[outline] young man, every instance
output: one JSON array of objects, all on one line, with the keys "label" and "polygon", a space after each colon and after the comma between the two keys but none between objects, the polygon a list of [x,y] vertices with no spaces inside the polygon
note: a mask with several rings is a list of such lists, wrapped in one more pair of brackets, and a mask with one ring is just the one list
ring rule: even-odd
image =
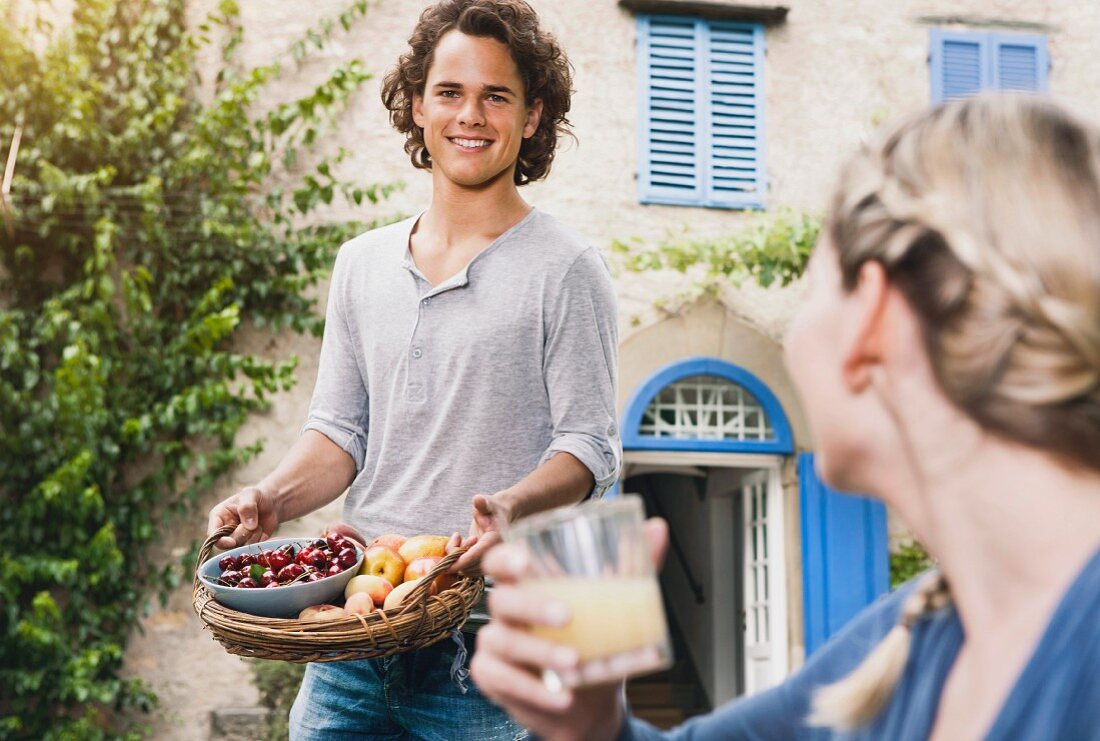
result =
[{"label": "young man", "polygon": [[[568,61],[553,38],[539,28],[537,15],[523,0],[447,0],[423,12],[405,53],[383,83],[382,97],[416,167],[431,171],[433,190],[431,207],[415,218],[361,235],[340,248],[333,274],[316,389],[303,434],[271,475],[212,509],[210,531],[226,523],[238,526],[224,546],[267,538],[282,523],[329,503],[349,486],[343,518],[368,539],[383,533],[449,533],[468,527],[464,544],[471,546],[455,569],[475,572],[484,551],[499,539],[497,527],[527,514],[603,494],[617,476],[622,456],[614,409],[617,356],[616,308],[609,273],[600,251],[522,199],[517,187],[547,175],[559,135],[567,132],[571,84]],[[291,738],[380,737],[511,739],[526,734],[473,688],[462,685],[462,647],[447,641],[416,652],[385,659],[310,665],[291,715]]]}]

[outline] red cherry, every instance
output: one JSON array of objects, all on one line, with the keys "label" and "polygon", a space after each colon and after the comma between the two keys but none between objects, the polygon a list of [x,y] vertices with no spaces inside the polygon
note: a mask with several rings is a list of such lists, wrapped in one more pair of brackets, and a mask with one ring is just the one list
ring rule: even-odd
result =
[{"label": "red cherry", "polygon": [[328,576],[334,576],[343,572],[344,570],[342,566],[338,563],[333,562],[328,568],[325,575]]},{"label": "red cherry", "polygon": [[292,562],[292,556],[283,551],[277,550],[269,553],[267,557],[267,564],[269,568],[277,573],[284,567]]},{"label": "red cherry", "polygon": [[246,552],[240,555],[237,560],[239,569],[244,570],[257,562],[256,557],[254,554]]},{"label": "red cherry", "polygon": [[264,549],[259,554],[256,559],[259,564],[266,567],[270,567],[270,562],[269,560],[271,555],[274,551],[270,549]]},{"label": "red cherry", "polygon": [[231,586],[235,586],[239,582],[242,577],[241,573],[236,570],[230,569],[222,572],[218,580],[223,583]]},{"label": "red cherry", "polygon": [[258,588],[259,584],[255,580],[250,577],[246,577],[241,579],[236,586],[240,588]]},{"label": "red cherry", "polygon": [[306,577],[305,582],[312,582],[319,581],[325,578],[325,575],[318,572],[313,572]]},{"label": "red cherry", "polygon": [[229,555],[225,555],[218,561],[219,568],[223,571],[234,570],[238,570],[239,566],[236,557]]},{"label": "red cherry", "polygon": [[274,572],[269,569],[263,572],[260,579],[260,584],[265,587],[270,586],[271,583],[277,583],[277,578]]},{"label": "red cherry", "polygon": [[349,546],[344,536],[338,533],[331,533],[326,537],[326,541],[329,548],[333,553],[337,553],[344,548]]},{"label": "red cherry", "polygon": [[305,572],[304,568],[299,564],[293,563],[287,565],[277,572],[277,577],[279,581],[284,583],[293,581],[302,576]]},{"label": "red cherry", "polygon": [[325,539],[314,539],[309,543],[309,547],[316,549],[327,549],[328,545]]},{"label": "red cherry", "polygon": [[310,555],[316,550],[308,546],[302,548],[294,558],[294,562],[304,565],[310,562],[309,561]]},{"label": "red cherry", "polygon": [[354,548],[346,547],[339,551],[336,560],[344,569],[351,568],[357,562],[358,558],[356,550]]},{"label": "red cherry", "polygon": [[309,553],[304,561],[299,562],[310,565],[320,571],[326,570],[328,563],[327,553],[316,549],[310,549]]},{"label": "red cherry", "polygon": [[272,582],[264,586],[264,588],[277,588],[283,586],[277,581],[272,581]]}]

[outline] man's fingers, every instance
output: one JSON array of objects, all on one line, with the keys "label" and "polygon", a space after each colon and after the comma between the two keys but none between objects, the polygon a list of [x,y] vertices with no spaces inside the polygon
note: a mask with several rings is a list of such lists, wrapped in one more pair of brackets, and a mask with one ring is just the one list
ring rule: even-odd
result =
[{"label": "man's fingers", "polygon": [[516,586],[502,585],[498,582],[487,598],[492,617],[514,625],[526,626],[565,627],[571,618],[570,610],[566,604],[557,600],[539,597]]},{"label": "man's fingers", "polygon": [[258,526],[258,498],[256,490],[252,488],[244,490],[238,494],[237,510],[239,515],[240,521],[248,530],[255,530]]},{"label": "man's fingers", "polygon": [[579,664],[579,653],[571,647],[558,645],[537,637],[526,631],[516,629],[494,622],[482,628],[477,635],[477,650],[484,649],[502,657],[511,663],[521,664],[541,672],[544,668],[561,672],[575,672]]}]

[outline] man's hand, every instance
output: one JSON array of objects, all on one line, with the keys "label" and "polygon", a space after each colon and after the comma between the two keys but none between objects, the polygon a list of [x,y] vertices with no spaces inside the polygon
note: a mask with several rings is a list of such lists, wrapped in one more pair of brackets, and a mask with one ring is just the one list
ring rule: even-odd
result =
[{"label": "man's hand", "polygon": [[220,538],[215,545],[220,549],[225,550],[266,540],[272,535],[280,523],[278,510],[274,498],[257,487],[247,487],[215,506],[209,513],[208,528],[208,537],[220,528],[227,525],[235,525],[236,529],[229,536]]},{"label": "man's hand", "polygon": [[501,493],[491,495],[476,495],[472,500],[473,514],[468,536],[457,545],[470,549],[456,561],[451,570],[473,576],[481,575],[480,562],[485,553],[495,545],[501,542],[500,527],[512,521],[512,512]]}]

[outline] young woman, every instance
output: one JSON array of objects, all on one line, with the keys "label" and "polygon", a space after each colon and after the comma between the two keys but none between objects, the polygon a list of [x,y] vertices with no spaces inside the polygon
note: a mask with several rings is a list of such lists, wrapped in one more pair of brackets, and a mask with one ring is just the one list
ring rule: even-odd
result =
[{"label": "young woman", "polygon": [[985,97],[938,106],[900,123],[857,153],[843,169],[828,221],[808,272],[808,293],[787,337],[788,360],[818,446],[819,474],[836,488],[869,492],[892,505],[935,557],[940,567],[868,608],[782,686],[721,708],[665,735],[626,715],[618,685],[552,693],[537,678],[543,667],[569,667],[576,655],[532,637],[528,626],[566,620],[560,605],[528,598],[511,585],[524,572],[521,556],[504,545],[490,554],[486,566],[499,585],[490,604],[496,620],[481,635],[472,673],[484,693],[545,739],[676,738],[1100,739],[1100,131],[1040,98]]}]

